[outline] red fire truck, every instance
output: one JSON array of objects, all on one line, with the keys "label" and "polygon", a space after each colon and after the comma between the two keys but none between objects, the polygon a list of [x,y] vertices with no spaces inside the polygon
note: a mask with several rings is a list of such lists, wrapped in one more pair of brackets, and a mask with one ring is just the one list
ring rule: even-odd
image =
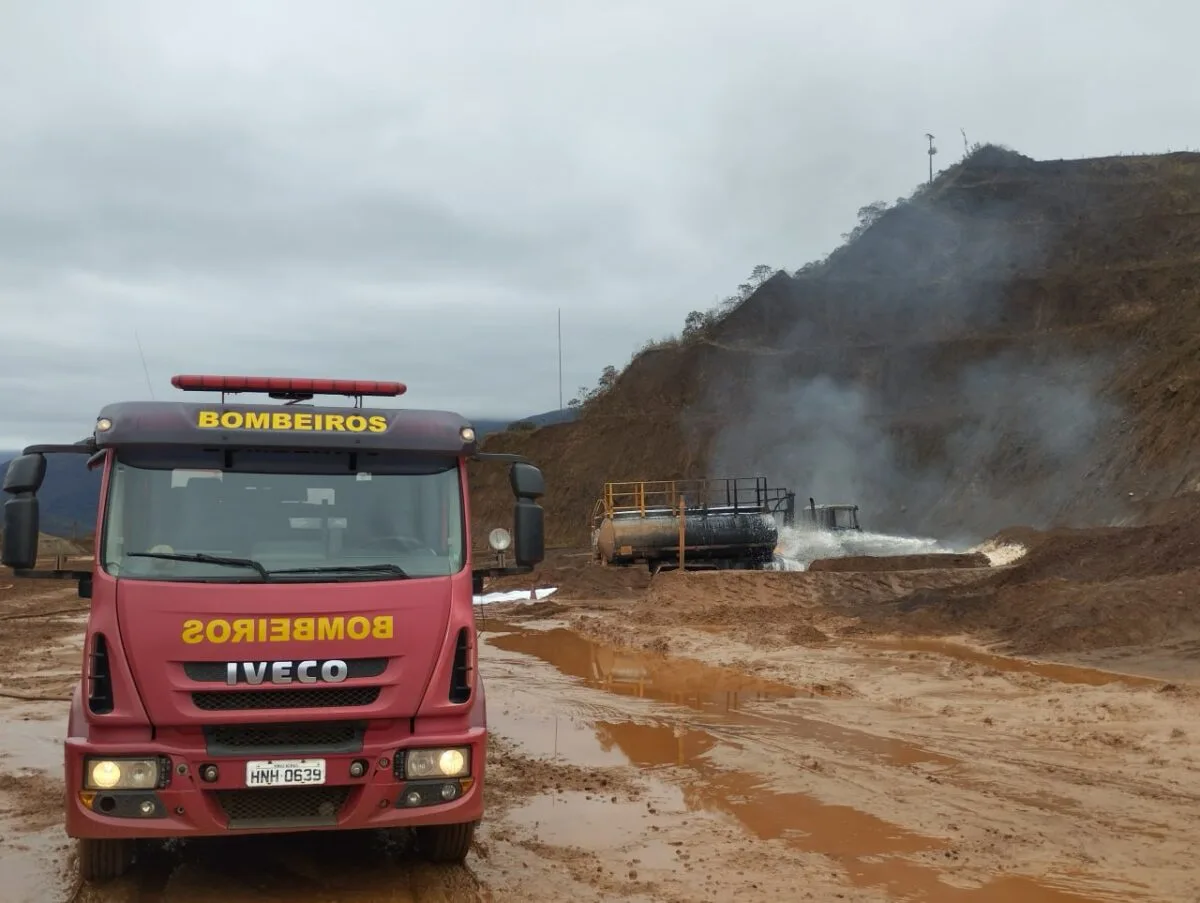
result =
[{"label": "red fire truck", "polygon": [[[21,576],[76,580],[80,597],[91,599],[80,682],[73,692],[65,743],[66,831],[78,841],[81,876],[90,881],[114,878],[135,863],[137,840],[319,829],[413,828],[416,849],[435,862],[463,861],[482,813],[487,729],[472,602],[487,575],[528,572],[544,555],[541,471],[517,456],[482,454],[470,422],[453,412],[362,407],[364,397],[398,397],[406,387],[394,382],[191,375],[171,379],[180,390],[220,393],[218,402],[122,402],[103,407],[90,437],[76,444],[32,446],[10,464],[5,479],[3,562]],[[38,570],[39,488],[51,453],[83,453],[102,474],[93,567],[82,571]],[[515,500],[513,532],[493,530],[493,548],[512,546],[509,567],[473,568],[467,461],[482,458],[507,462]],[[234,393],[260,393],[284,404],[227,403]],[[317,394],[353,398],[345,407],[312,406]]]}]

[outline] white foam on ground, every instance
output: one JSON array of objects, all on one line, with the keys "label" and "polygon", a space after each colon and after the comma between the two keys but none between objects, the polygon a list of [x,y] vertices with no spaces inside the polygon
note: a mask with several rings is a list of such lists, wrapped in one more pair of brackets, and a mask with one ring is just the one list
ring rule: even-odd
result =
[{"label": "white foam on ground", "polygon": [[531,601],[544,599],[557,591],[557,587],[537,589],[533,591],[525,590],[516,590],[504,592],[495,592],[473,596],[474,604],[487,604],[516,601]]},{"label": "white foam on ground", "polygon": [[832,532],[806,528],[787,527],[780,529],[774,568],[778,570],[803,571],[816,559],[867,555],[882,556],[957,552],[962,551],[932,538],[904,536],[869,532],[851,531]]},{"label": "white foam on ground", "polygon": [[1004,566],[1012,564],[1024,556],[1027,551],[1026,547],[1018,543],[1001,543],[990,540],[968,550],[972,552],[982,553],[988,558],[990,566],[995,567]]}]

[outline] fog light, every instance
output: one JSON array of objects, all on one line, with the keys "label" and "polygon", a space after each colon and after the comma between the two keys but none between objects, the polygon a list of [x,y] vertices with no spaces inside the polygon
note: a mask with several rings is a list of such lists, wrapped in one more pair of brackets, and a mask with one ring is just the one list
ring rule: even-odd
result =
[{"label": "fog light", "polygon": [[458,794],[458,788],[455,784],[446,784],[442,785],[440,793],[443,800],[448,801],[455,799]]},{"label": "fog light", "polygon": [[354,778],[359,778],[366,774],[367,768],[367,764],[365,760],[356,760],[351,763],[349,770],[350,776]]},{"label": "fog light", "polygon": [[207,764],[200,767],[200,775],[202,780],[209,783],[215,782],[219,777],[219,771],[216,765],[212,764]]},{"label": "fog light", "polygon": [[154,803],[149,800],[145,800],[140,803],[139,809],[142,815],[147,816],[154,814],[155,808]]},{"label": "fog light", "polygon": [[409,806],[419,806],[422,801],[422,797],[419,791],[413,790],[415,791],[409,791],[405,796],[405,804]]}]

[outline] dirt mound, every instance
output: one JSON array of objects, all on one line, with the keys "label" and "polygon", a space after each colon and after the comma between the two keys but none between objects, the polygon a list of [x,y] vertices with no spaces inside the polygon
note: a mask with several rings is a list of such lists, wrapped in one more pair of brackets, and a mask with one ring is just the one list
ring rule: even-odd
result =
[{"label": "dirt mound", "polygon": [[735,617],[737,612],[752,607],[818,606],[840,612],[850,612],[867,603],[893,599],[920,588],[952,586],[970,582],[973,575],[956,569],[936,569],[927,571],[831,572],[794,571],[776,572],[705,571],[691,572],[669,571],[655,576],[646,594],[637,606],[637,610],[681,613],[710,612],[717,608],[726,609]]},{"label": "dirt mound", "polygon": [[1196,605],[1195,580],[1200,571],[1200,528],[1190,521],[1134,527],[1031,531],[1005,531],[1001,539],[1018,540],[1029,549],[1015,564],[955,586],[925,587],[861,612],[861,629],[909,634],[973,634],[1005,644],[1017,653],[1079,652],[1168,641],[1200,631],[1200,605]]},{"label": "dirt mound", "polygon": [[851,556],[813,560],[808,567],[808,571],[843,572],[859,572],[920,570],[942,568],[986,568],[991,565],[987,555],[980,553],[930,553],[924,554],[882,556]]},{"label": "dirt mound", "polygon": [[833,572],[666,572],[656,575],[644,596],[627,610],[626,621],[630,634],[621,641],[637,646],[636,633],[661,628],[685,626],[722,629],[740,641],[765,648],[821,644],[833,636],[854,630],[863,609],[879,606],[919,589],[952,586],[970,579],[967,572],[956,568],[919,571],[837,573]]},{"label": "dirt mound", "polygon": [[[909,570],[812,570],[800,572],[663,572],[647,580],[642,592],[620,577],[643,569],[599,568],[557,572],[566,599],[629,599],[625,620],[629,633],[622,641],[636,646],[639,630],[649,637],[673,626],[720,627],[741,641],[767,648],[789,645],[815,645],[840,636],[895,634],[913,636],[974,636],[1019,654],[1034,655],[1056,652],[1082,652],[1200,637],[1200,610],[1194,588],[1200,564],[1163,569],[1169,562],[1152,555],[1146,560],[1160,567],[1159,573],[1110,579],[1102,569],[1137,568],[1149,527],[1051,532],[1032,542],[1031,560],[1001,569],[950,567]],[[1105,542],[1130,557],[1104,565],[1086,555],[1104,555]],[[1099,579],[1084,579],[1092,571]]]},{"label": "dirt mound", "polygon": [[1196,605],[1195,587],[1200,571],[1193,570],[1138,579],[1130,578],[1106,582],[1047,581],[1017,586],[970,586],[948,590],[937,588],[923,589],[862,614],[860,630],[915,635],[970,635],[1002,644],[1005,650],[1024,655],[1088,651],[1166,642],[1194,637],[1200,632],[1200,606]]},{"label": "dirt mound", "polygon": [[[40,533],[39,538],[38,555],[42,558],[49,558],[60,555],[74,557],[88,556],[92,554],[91,548],[64,538],[44,533]],[[0,544],[3,540],[3,532],[0,530]]]},{"label": "dirt mound", "polygon": [[592,561],[590,553],[585,550],[554,549],[547,551],[546,559],[529,575],[501,578],[487,582],[484,592],[497,592],[553,587],[558,589],[553,598],[581,600],[633,599],[645,592],[651,581],[651,575],[646,567],[620,567],[602,566]]},{"label": "dirt mound", "polygon": [[1141,577],[1173,573],[1200,567],[1200,526],[1191,520],[1136,527],[1077,529],[1045,532],[1027,547],[1027,553],[1014,568],[992,578],[996,586],[1024,584],[1055,578],[1091,582],[1105,581],[1123,577]]}]

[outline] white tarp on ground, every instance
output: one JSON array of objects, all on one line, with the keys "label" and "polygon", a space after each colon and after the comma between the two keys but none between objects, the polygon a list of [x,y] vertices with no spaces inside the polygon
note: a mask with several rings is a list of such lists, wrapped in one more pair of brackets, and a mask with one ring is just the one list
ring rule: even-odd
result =
[{"label": "white tarp on ground", "polygon": [[557,591],[557,587],[536,589],[532,594],[530,590],[518,590],[503,592],[495,592],[473,596],[475,604],[486,604],[515,601],[531,601],[544,599]]}]

